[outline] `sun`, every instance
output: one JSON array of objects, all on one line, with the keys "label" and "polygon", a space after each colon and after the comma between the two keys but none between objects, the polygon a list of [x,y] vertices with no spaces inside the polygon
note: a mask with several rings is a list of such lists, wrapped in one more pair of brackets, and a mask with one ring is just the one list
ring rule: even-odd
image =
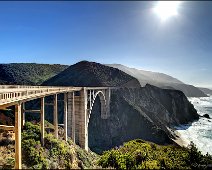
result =
[{"label": "sun", "polygon": [[154,13],[156,13],[162,21],[164,21],[174,16],[177,16],[178,14],[178,9],[181,3],[181,1],[158,1],[156,5],[155,3],[155,7],[153,9]]}]

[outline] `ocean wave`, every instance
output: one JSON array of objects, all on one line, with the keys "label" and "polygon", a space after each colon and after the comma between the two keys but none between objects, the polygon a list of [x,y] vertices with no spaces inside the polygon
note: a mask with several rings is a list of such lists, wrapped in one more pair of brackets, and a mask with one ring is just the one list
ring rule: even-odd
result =
[{"label": "ocean wave", "polygon": [[[194,143],[200,151],[204,154],[205,154],[208,152],[210,154],[212,154],[212,119],[208,119],[203,117],[202,116],[199,120],[192,123],[191,124],[183,125],[176,127],[175,127],[179,133],[182,139],[183,140],[184,140],[186,146],[191,142],[189,141],[193,141]],[[212,96],[208,97],[204,97],[198,98],[191,97],[193,98],[189,98],[189,100],[194,106],[198,113],[198,114],[202,115],[207,114],[212,118]]]}]

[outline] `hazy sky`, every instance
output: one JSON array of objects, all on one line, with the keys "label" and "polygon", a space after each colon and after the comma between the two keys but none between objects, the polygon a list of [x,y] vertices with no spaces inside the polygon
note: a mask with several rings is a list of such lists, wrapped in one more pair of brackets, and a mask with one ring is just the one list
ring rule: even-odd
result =
[{"label": "hazy sky", "polygon": [[81,60],[86,60],[104,63],[117,63],[146,70],[156,71],[166,73],[179,79],[186,83],[197,85],[212,87],[212,67],[211,69],[212,61],[212,2],[197,2],[186,1],[182,2],[178,10],[178,15],[161,22],[160,18],[154,13],[152,9],[156,2],[154,1],[147,2],[141,1],[128,2],[124,1],[110,2],[88,2],[84,1],[78,2],[69,2],[65,1],[61,2],[35,1],[29,2],[0,2],[0,63],[30,62],[43,63],[73,64]]}]

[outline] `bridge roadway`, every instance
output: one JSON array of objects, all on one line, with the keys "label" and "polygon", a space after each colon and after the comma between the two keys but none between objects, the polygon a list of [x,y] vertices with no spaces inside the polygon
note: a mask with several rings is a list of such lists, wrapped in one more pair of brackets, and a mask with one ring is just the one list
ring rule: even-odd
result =
[{"label": "bridge roadway", "polygon": [[[64,94],[64,132],[64,140],[67,140],[67,136],[71,137],[74,142],[79,145],[84,149],[88,150],[88,126],[89,120],[96,97],[99,96],[100,100],[101,108],[101,119],[107,119],[110,115],[110,90],[116,88],[110,87],[72,87],[40,86],[35,86],[13,85],[0,85],[0,109],[5,109],[11,106],[15,106],[15,126],[0,125],[0,129],[8,130],[13,130],[15,133],[15,169],[21,169],[22,160],[21,147],[21,131],[24,125],[25,121],[25,113],[40,113],[41,139],[41,144],[44,145],[45,117],[45,105],[52,105],[54,118],[53,119],[55,131],[54,132],[55,137],[58,138],[58,113],[57,94]],[[35,99],[40,99],[41,105],[39,110],[25,110],[25,103]],[[54,96],[53,103],[45,103],[45,96]]]}]

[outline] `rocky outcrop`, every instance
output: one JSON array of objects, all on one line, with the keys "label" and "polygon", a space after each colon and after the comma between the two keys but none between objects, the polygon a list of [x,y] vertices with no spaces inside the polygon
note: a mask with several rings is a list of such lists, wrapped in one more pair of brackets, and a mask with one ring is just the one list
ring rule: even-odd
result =
[{"label": "rocky outcrop", "polygon": [[209,114],[205,114],[201,117],[204,117],[208,119],[210,119],[210,118]]},{"label": "rocky outcrop", "polygon": [[96,152],[100,152],[104,150],[108,149],[112,147],[118,146],[124,142],[134,139],[139,138],[157,143],[158,144],[169,144],[174,142],[169,138],[174,138],[167,128],[174,125],[178,125],[182,123],[187,123],[194,120],[199,118],[199,116],[191,103],[187,99],[185,95],[181,91],[173,90],[166,90],[155,87],[147,84],[144,88],[122,88],[113,92],[112,94],[110,118],[106,120],[100,119],[100,110],[98,102],[95,104],[94,109],[91,116],[89,124],[89,145],[92,150]]}]

